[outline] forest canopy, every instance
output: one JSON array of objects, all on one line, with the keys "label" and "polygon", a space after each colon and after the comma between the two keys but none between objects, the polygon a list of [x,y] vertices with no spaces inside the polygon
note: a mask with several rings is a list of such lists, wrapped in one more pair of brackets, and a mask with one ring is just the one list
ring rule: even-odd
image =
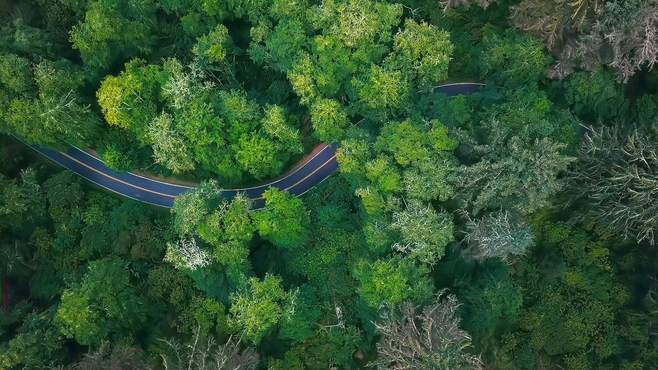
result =
[{"label": "forest canopy", "polygon": [[[658,329],[656,304],[658,220],[658,7],[656,0],[243,0],[0,0],[0,369],[386,369],[571,369],[654,369],[658,361]],[[25,143],[62,151],[72,145],[92,150],[114,171],[137,171],[155,178],[198,183],[167,210],[117,196],[44,160]],[[240,191],[228,199],[221,189],[246,187],[281,176],[321,143],[335,145],[338,171],[302,196],[270,186],[257,200]],[[473,94],[446,95],[440,85],[463,82],[482,83]]]}]

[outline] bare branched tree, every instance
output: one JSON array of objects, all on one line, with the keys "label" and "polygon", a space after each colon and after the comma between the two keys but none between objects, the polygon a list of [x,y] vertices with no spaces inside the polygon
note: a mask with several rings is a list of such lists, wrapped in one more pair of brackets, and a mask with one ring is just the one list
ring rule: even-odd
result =
[{"label": "bare branched tree", "polygon": [[515,25],[544,39],[546,45],[559,59],[551,75],[556,78],[563,78],[578,68],[593,70],[602,65],[608,65],[617,69],[620,80],[626,81],[642,68],[651,69],[658,61],[658,0],[653,0],[524,0],[512,8],[512,20]]},{"label": "bare branched tree", "polygon": [[639,242],[644,241],[654,245],[658,226],[658,140],[635,131],[628,135],[615,128],[604,128],[598,129],[590,128],[581,149],[579,164],[570,173],[571,193],[575,195],[572,201],[583,200],[587,205],[595,221],[621,236],[633,238]]},{"label": "bare branched tree", "polygon": [[447,11],[448,9],[460,6],[465,6],[467,7],[474,4],[486,9],[488,6],[497,1],[498,0],[441,0],[440,4],[443,8],[444,11]]},{"label": "bare branched tree", "polygon": [[145,358],[143,351],[139,348],[120,344],[111,346],[109,342],[103,342],[97,349],[84,355],[81,360],[69,366],[56,368],[60,370],[148,370],[152,369]]},{"label": "bare branched tree", "polygon": [[387,317],[374,325],[381,335],[381,339],[377,345],[378,359],[368,365],[372,367],[376,367],[381,370],[387,369],[394,370],[455,370],[483,369],[483,365],[479,357],[465,351],[471,344],[471,339],[467,332],[458,327],[461,321],[456,312],[459,306],[457,299],[454,295],[446,295],[444,290],[437,295],[435,302],[418,313],[418,308],[411,304],[403,305],[401,312],[394,312],[391,317]]},{"label": "bare branched tree", "polygon": [[240,338],[236,339],[232,336],[223,344],[218,344],[211,338],[201,338],[199,329],[198,327],[192,341],[185,344],[180,344],[173,339],[169,340],[161,340],[166,346],[166,354],[161,355],[162,363],[165,370],[251,370],[255,369],[258,362],[258,355],[253,347],[247,347],[242,349]]}]

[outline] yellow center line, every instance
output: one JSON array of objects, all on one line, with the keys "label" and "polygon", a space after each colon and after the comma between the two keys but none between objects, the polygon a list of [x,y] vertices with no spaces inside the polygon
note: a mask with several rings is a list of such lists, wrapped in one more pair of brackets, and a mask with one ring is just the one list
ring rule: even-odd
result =
[{"label": "yellow center line", "polygon": [[[282,189],[286,191],[296,186],[317,172],[334,159],[336,158],[336,157],[335,153],[333,156],[329,158],[329,159],[316,169],[312,172],[292,185],[286,188]],[[263,199],[262,195],[261,197],[255,198],[251,198],[253,201]]]},{"label": "yellow center line", "polygon": [[[164,205],[153,203],[143,199],[136,198],[126,194],[124,194],[114,189],[112,189],[94,180],[88,178],[78,173],[75,174],[83,179],[120,196],[128,198],[134,200],[138,202],[146,203],[154,206],[166,208],[171,208]],[[49,160],[62,167],[68,168],[68,166],[56,159],[50,157],[49,155],[33,146],[30,145],[30,149],[31,148],[42,155]],[[59,152],[57,153],[64,154]]]},{"label": "yellow center line", "polygon": [[326,146],[319,151],[309,159],[298,167],[295,170],[284,177],[276,180],[271,181],[267,183],[256,185],[252,187],[232,189],[225,189],[238,192],[244,190],[249,190],[272,185],[285,179],[300,171],[303,167],[322,153],[328,148],[332,146],[324,144]]},{"label": "yellow center line", "polygon": [[145,191],[151,193],[163,196],[170,198],[177,198],[174,196],[147,189],[130,183],[109,175],[101,171],[82,162],[72,157],[65,153],[61,152],[61,154],[85,167],[90,169],[99,174],[108,178],[124,184],[137,189]]},{"label": "yellow center line", "polygon": [[[86,164],[67,154],[62,152],[59,153],[77,163],[107,178],[117,181],[130,187],[154,194],[174,199],[178,196],[162,193],[141,187],[112,176],[101,171],[91,166]],[[286,191],[298,185],[316,173],[329,163],[336,158],[335,154],[313,171],[290,186],[282,189]],[[271,185],[286,178],[284,178],[276,181],[254,187],[241,189],[227,189],[225,190],[240,192],[240,190],[254,189]],[[256,198],[250,198],[254,201],[262,199],[264,198],[261,196]],[[323,149],[309,160],[309,161],[313,159],[323,151],[325,150]],[[109,188],[94,181],[91,181],[107,189]],[[133,199],[135,199],[125,194],[118,193]],[[298,171],[294,171],[291,175]],[[117,193],[117,191],[112,191]],[[328,146],[324,148],[330,147]]]}]

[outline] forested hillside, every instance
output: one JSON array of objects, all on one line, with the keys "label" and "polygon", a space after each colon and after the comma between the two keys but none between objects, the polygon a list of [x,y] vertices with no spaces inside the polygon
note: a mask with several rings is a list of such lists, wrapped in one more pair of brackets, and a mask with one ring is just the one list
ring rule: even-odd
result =
[{"label": "forested hillside", "polygon": [[[655,369],[658,363],[657,249],[658,223],[658,1],[647,0],[0,0],[0,369],[266,369],[270,370],[375,369],[407,370],[506,369],[632,370]],[[92,149],[110,168],[200,184],[167,210],[119,197],[45,160],[24,143],[64,150],[70,145]],[[319,143],[336,144],[339,170],[300,198],[272,187],[263,194],[265,208],[256,211],[247,195],[222,198],[221,189],[249,186],[282,175]],[[485,84],[475,93],[448,97],[436,88],[443,83],[467,81]]]}]

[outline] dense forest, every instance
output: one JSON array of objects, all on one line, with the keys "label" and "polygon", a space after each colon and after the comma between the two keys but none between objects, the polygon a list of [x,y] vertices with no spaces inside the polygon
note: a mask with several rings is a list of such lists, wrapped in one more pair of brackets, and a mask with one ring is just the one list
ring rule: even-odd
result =
[{"label": "dense forest", "polygon": [[[0,369],[227,369],[309,370],[370,368],[398,370],[512,369],[627,370],[655,369],[658,363],[658,274],[658,0],[0,0]],[[200,183],[167,210],[116,196],[45,160],[24,143],[62,150],[69,145],[92,149],[116,171],[137,170],[158,177]],[[264,193],[265,209],[255,210],[246,196],[223,199],[219,189],[255,184],[282,174],[319,143],[336,143],[339,171],[300,198],[272,187]],[[443,83],[464,81],[485,83],[478,93],[448,97],[436,89]]]}]

